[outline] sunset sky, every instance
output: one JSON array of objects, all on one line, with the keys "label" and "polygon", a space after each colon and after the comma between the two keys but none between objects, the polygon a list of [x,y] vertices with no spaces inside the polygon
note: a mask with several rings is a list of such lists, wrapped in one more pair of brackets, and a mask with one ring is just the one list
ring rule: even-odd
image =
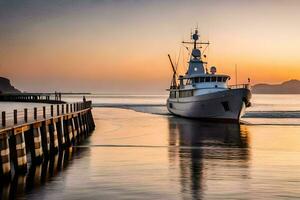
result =
[{"label": "sunset sky", "polygon": [[[16,87],[24,91],[89,91],[93,92],[144,91],[162,91],[169,86],[172,74],[167,55],[169,52],[173,58],[177,57],[181,47],[181,40],[189,40],[191,30],[198,25],[199,31],[203,40],[208,40],[212,43],[207,52],[209,66],[213,65],[217,66],[218,72],[231,75],[234,84],[234,67],[237,63],[239,77],[237,82],[245,82],[249,76],[253,83],[279,83],[287,79],[300,79],[300,1],[268,0],[244,0],[215,0],[205,1],[153,0],[149,1],[135,0],[69,0],[53,0],[49,1],[33,0],[0,0],[0,76],[8,77]],[[180,58],[179,67],[183,73],[186,64],[187,53],[185,50],[185,59]]]}]

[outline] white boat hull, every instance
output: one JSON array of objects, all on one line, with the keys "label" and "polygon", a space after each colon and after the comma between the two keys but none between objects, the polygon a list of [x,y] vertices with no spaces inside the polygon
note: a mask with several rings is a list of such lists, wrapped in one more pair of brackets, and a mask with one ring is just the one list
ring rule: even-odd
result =
[{"label": "white boat hull", "polygon": [[184,117],[205,119],[218,120],[235,121],[239,121],[243,113],[244,108],[249,103],[251,96],[250,90],[242,88],[244,89],[230,89],[223,91],[216,92],[203,95],[181,98],[168,98],[167,103],[167,107],[170,112],[176,115]]}]

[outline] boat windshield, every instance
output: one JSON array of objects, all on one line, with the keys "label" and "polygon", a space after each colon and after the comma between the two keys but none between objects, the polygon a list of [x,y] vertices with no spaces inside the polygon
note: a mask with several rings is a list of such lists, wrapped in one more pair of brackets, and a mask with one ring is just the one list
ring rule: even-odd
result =
[{"label": "boat windshield", "polygon": [[226,82],[228,79],[228,77],[224,76],[209,76],[205,77],[196,77],[191,79],[193,83],[197,83],[210,82]]}]

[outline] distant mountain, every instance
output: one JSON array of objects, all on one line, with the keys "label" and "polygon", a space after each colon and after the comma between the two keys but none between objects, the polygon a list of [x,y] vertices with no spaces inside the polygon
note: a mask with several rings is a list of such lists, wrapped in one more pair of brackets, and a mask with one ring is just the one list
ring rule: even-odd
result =
[{"label": "distant mountain", "polygon": [[13,86],[11,84],[9,79],[2,77],[0,77],[0,93],[19,93],[20,91]]},{"label": "distant mountain", "polygon": [[293,80],[286,81],[280,84],[257,84],[253,86],[252,87],[252,92],[258,94],[300,94],[300,81],[295,79]]}]

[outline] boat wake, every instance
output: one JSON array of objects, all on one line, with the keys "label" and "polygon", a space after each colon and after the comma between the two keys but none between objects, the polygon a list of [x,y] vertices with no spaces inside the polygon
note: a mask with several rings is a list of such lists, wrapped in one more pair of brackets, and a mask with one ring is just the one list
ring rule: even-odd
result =
[{"label": "boat wake", "polygon": [[[170,115],[170,114],[167,109],[165,104],[93,104],[93,107],[106,107],[117,108],[130,109],[138,112],[142,112],[146,113],[164,115]],[[300,118],[300,110],[298,111],[246,111],[245,115],[242,117],[243,119],[254,118],[278,119],[290,119],[288,118],[296,119]]]},{"label": "boat wake", "polygon": [[300,118],[300,111],[247,111],[243,117],[244,118]]}]

